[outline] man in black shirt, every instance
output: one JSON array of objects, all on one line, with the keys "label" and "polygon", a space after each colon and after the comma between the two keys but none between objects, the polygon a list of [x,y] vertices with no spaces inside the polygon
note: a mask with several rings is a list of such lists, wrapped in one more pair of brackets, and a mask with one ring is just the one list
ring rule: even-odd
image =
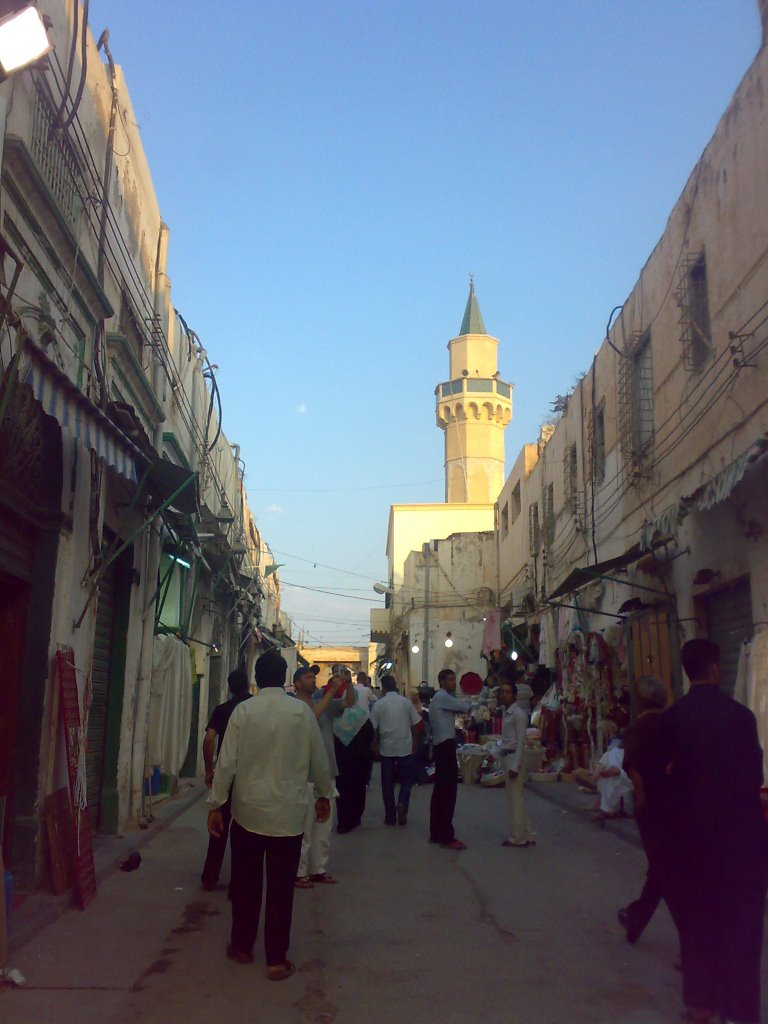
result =
[{"label": "man in black shirt", "polygon": [[676,898],[679,902],[685,1014],[688,1020],[757,1024],[760,1018],[760,982],[764,908],[768,873],[768,830],[760,800],[763,761],[754,714],[720,690],[719,647],[709,640],[697,639],[686,642],[681,651],[682,664],[691,684],[689,692],[663,714],[664,747],[669,764],[676,858]]},{"label": "man in black shirt", "polygon": [[[228,684],[232,697],[215,708],[206,729],[203,744],[203,755],[205,767],[205,781],[208,788],[212,787],[214,772],[214,750],[219,751],[232,713],[239,704],[251,697],[247,676],[243,670],[234,670],[228,677]],[[222,812],[223,828],[219,836],[210,835],[207,855],[201,878],[202,888],[209,892],[216,888],[225,853],[231,816],[230,799],[218,809]]]}]

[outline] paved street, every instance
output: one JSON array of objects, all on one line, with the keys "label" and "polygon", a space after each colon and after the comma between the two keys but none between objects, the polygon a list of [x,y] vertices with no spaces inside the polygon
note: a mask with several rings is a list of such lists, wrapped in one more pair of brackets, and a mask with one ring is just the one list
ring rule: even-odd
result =
[{"label": "paved street", "polygon": [[543,1024],[613,1022],[640,1024],[673,1021],[677,1016],[679,977],[672,967],[677,948],[667,911],[659,913],[636,949],[625,945],[614,911],[640,887],[644,863],[629,822],[601,829],[583,815],[589,798],[560,783],[540,787],[528,797],[539,841],[535,850],[502,849],[503,791],[460,787],[456,832],[470,844],[465,853],[450,853],[425,842],[430,788],[415,789],[409,827],[385,830],[379,789],[370,794],[364,828],[335,840],[331,868],[342,884],[296,892],[292,950],[298,974],[280,985],[266,982],[260,952],[255,966],[237,966],[224,958],[230,915],[224,887],[211,895],[200,891],[198,878],[205,846],[204,803],[195,803],[142,849],[143,866],[131,875],[115,871],[101,886],[98,900],[84,913],[69,911],[14,955],[13,963],[27,978],[25,989],[0,991],[0,1019],[6,1024],[136,1024],[235,1022],[382,1024],[419,1021]]}]

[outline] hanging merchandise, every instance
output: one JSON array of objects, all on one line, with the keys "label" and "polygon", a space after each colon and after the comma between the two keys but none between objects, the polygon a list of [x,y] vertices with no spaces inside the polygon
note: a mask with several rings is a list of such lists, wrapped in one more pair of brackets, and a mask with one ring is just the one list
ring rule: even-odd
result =
[{"label": "hanging merchandise", "polygon": [[149,767],[159,766],[167,775],[177,776],[184,762],[189,744],[192,712],[192,666],[187,645],[174,635],[159,635],[155,637],[150,697],[147,748],[145,763]]}]

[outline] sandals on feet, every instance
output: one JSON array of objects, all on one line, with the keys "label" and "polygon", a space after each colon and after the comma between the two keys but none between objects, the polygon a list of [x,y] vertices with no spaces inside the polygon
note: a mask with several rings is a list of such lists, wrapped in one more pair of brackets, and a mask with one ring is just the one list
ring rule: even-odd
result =
[{"label": "sandals on feet", "polygon": [[338,880],[329,874],[325,873],[320,874],[314,874],[309,876],[310,883],[327,884],[338,884]]},{"label": "sandals on feet", "polygon": [[300,876],[295,879],[294,883],[294,887],[300,889],[308,889],[315,888],[311,880],[306,876]]},{"label": "sandals on feet", "polygon": [[267,976],[269,981],[280,981],[288,978],[295,973],[296,968],[293,962],[286,960],[283,965],[271,966],[267,966]]}]

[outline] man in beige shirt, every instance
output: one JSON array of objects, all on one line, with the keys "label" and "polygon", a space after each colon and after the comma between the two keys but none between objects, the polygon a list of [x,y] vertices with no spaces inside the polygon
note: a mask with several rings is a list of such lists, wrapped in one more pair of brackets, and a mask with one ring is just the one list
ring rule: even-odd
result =
[{"label": "man in beige shirt", "polygon": [[296,966],[287,958],[293,906],[293,884],[299,862],[308,798],[308,781],[314,784],[315,807],[318,820],[328,819],[333,787],[322,737],[313,711],[284,691],[287,663],[277,652],[270,651],[260,657],[255,666],[255,677],[259,692],[254,698],[239,705],[232,714],[220,752],[209,799],[208,830],[215,837],[223,830],[222,812],[231,784],[232,930],[227,955],[238,963],[252,963],[261,905],[265,862],[268,886],[264,926],[267,975],[270,980],[281,980],[292,975]]}]

